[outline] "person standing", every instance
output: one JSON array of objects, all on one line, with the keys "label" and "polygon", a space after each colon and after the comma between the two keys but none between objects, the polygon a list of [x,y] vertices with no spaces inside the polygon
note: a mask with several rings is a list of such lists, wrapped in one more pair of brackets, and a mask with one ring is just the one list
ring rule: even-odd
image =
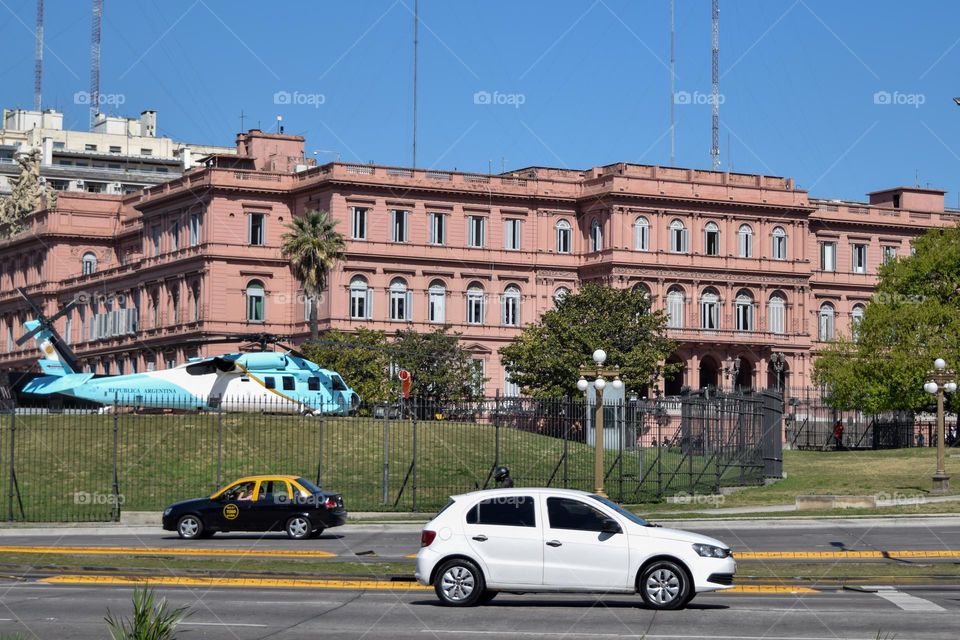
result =
[{"label": "person standing", "polygon": [[833,436],[835,440],[835,449],[839,450],[843,449],[843,439],[844,427],[842,419],[838,419],[834,426],[833,432]]}]

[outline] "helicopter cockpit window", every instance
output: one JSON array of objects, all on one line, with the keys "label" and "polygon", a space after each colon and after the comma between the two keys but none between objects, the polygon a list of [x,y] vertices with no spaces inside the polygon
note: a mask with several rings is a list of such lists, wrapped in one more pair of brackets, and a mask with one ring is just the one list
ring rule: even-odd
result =
[{"label": "helicopter cockpit window", "polygon": [[335,376],[331,376],[332,388],[335,391],[343,391],[347,389],[347,387],[341,377],[337,375],[333,375]]},{"label": "helicopter cockpit window", "polygon": [[212,361],[205,361],[191,364],[186,367],[186,370],[189,375],[204,375],[216,373],[217,369],[215,365]]},{"label": "helicopter cockpit window", "polygon": [[291,376],[283,376],[282,378],[283,390],[290,391],[295,390],[295,379]]},{"label": "helicopter cockpit window", "polygon": [[308,380],[308,390],[313,391],[320,391],[320,379],[317,377],[309,377]]},{"label": "helicopter cockpit window", "polygon": [[275,378],[272,376],[266,376],[264,379],[264,384],[267,389],[275,389],[276,387]]}]

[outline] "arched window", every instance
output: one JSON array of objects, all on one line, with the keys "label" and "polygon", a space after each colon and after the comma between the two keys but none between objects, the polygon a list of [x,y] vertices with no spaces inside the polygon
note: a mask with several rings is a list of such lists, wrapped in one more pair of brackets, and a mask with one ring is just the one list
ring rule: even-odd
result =
[{"label": "arched window", "polygon": [[649,251],[650,228],[649,222],[646,217],[641,216],[636,219],[634,226],[635,249],[639,251]]},{"label": "arched window", "polygon": [[684,315],[685,297],[683,289],[677,286],[670,288],[666,296],[668,321],[667,326],[671,328],[684,328]]},{"label": "arched window", "polygon": [[571,253],[572,237],[572,231],[571,224],[565,219],[561,219],[555,224],[556,234],[556,252],[566,254]]},{"label": "arched window", "polygon": [[859,327],[865,315],[865,307],[861,304],[855,304],[851,311],[851,336],[855,342],[859,340]]},{"label": "arched window", "polygon": [[97,269],[97,260],[96,255],[92,252],[85,252],[82,257],[82,274],[85,275],[94,274]]},{"label": "arched window", "polygon": [[820,341],[830,341],[834,339],[835,331],[835,308],[831,303],[827,302],[822,304],[819,310],[819,326],[818,337]]},{"label": "arched window", "polygon": [[773,229],[772,236],[772,255],[774,260],[787,260],[787,235],[785,231],[782,227],[778,226]]},{"label": "arched window", "polygon": [[670,251],[676,253],[686,253],[688,244],[687,239],[687,231],[682,221],[678,219],[674,219],[670,224]]},{"label": "arched window", "polygon": [[772,333],[781,334],[785,333],[785,314],[786,300],[782,293],[778,292],[774,292],[770,297],[768,303],[768,313],[767,330]]},{"label": "arched window", "polygon": [[404,321],[412,319],[411,306],[412,308],[411,293],[408,289],[406,281],[402,278],[395,278],[391,281],[389,289],[390,311],[390,319],[396,321]]},{"label": "arched window", "polygon": [[484,290],[481,284],[477,282],[474,282],[469,285],[466,296],[467,307],[466,312],[466,319],[468,324],[483,324],[485,312],[485,297]]},{"label": "arched window", "polygon": [[603,247],[603,235],[602,228],[598,219],[594,218],[591,223],[591,251],[596,252],[601,251]]},{"label": "arched window", "polygon": [[720,253],[720,231],[718,225],[711,221],[706,224],[704,228],[704,251],[705,255],[714,256],[718,256]]},{"label": "arched window", "polygon": [[445,322],[445,303],[446,291],[444,282],[439,280],[435,280],[430,283],[428,291],[428,318],[430,322],[439,323]]},{"label": "arched window", "polygon": [[744,224],[739,227],[738,233],[739,243],[739,256],[746,258],[752,257],[753,231],[749,225]]},{"label": "arched window", "polygon": [[701,328],[708,330],[715,330],[719,329],[720,305],[719,296],[714,289],[706,289],[702,294],[700,299],[701,313]]},{"label": "arched window", "polygon": [[265,322],[265,312],[264,303],[265,299],[264,286],[262,282],[258,280],[251,280],[248,284],[246,290],[246,300],[247,322]]},{"label": "arched window", "polygon": [[737,295],[735,300],[736,310],[736,330],[743,331],[749,332],[754,330],[754,301],[752,295],[747,290],[741,290]]},{"label": "arched window", "polygon": [[521,293],[519,288],[514,285],[510,285],[505,289],[501,299],[501,306],[502,324],[506,326],[519,326],[520,322],[520,313]]},{"label": "arched window", "polygon": [[366,278],[357,274],[350,280],[350,315],[351,319],[368,319],[372,318],[372,293],[369,288]]},{"label": "arched window", "polygon": [[555,306],[559,304],[566,296],[570,294],[570,290],[565,287],[559,287],[554,291],[553,298]]}]

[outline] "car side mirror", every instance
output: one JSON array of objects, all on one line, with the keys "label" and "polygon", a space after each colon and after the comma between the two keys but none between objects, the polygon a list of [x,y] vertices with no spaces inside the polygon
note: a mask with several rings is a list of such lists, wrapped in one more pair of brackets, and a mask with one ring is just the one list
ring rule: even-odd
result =
[{"label": "car side mirror", "polygon": [[622,533],[622,530],[619,524],[613,519],[608,518],[603,520],[601,527],[601,532],[613,534]]}]

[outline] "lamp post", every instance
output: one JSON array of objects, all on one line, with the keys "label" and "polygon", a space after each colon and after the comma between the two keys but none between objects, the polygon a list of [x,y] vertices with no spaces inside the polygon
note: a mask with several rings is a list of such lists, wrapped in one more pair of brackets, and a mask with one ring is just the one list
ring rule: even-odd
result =
[{"label": "lamp post", "polygon": [[777,376],[777,391],[782,393],[782,373],[785,367],[786,359],[782,352],[775,352],[771,354],[770,361]]},{"label": "lamp post", "polygon": [[924,390],[931,394],[935,394],[937,399],[937,469],[932,479],[933,485],[931,493],[940,495],[949,493],[949,478],[945,470],[945,443],[944,392],[955,393],[957,389],[954,372],[946,368],[946,362],[941,358],[937,358],[934,363],[934,370],[928,374],[929,381],[924,384]]},{"label": "lamp post", "polygon": [[580,366],[580,377],[577,383],[577,389],[585,393],[590,385],[587,379],[588,376],[594,378],[593,385],[596,390],[596,397],[594,421],[594,429],[595,463],[594,476],[595,494],[606,497],[604,489],[605,472],[604,455],[604,437],[603,432],[604,420],[603,392],[607,383],[604,376],[613,377],[611,384],[614,389],[619,390],[624,385],[619,377],[619,367],[603,367],[607,357],[606,351],[598,349],[591,355],[595,364]]}]

